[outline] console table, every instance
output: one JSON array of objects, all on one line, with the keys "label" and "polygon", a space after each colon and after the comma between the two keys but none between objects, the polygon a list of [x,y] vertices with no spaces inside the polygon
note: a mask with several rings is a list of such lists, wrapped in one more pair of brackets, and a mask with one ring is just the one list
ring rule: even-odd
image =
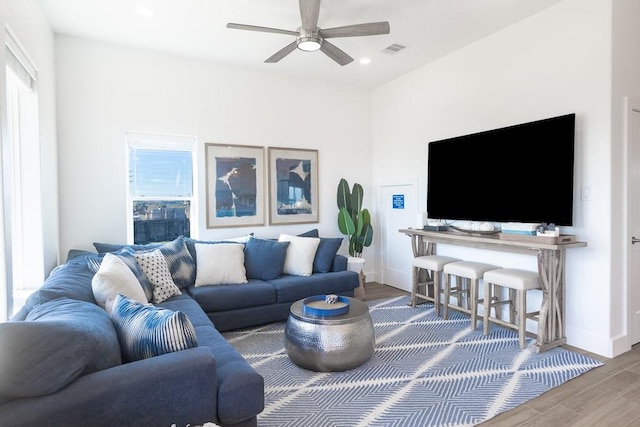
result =
[{"label": "console table", "polygon": [[539,317],[536,347],[538,352],[542,352],[554,347],[566,344],[565,327],[565,269],[566,249],[586,247],[586,242],[575,241],[568,243],[549,244],[549,243],[500,239],[497,235],[483,235],[452,231],[428,231],[408,228],[398,230],[410,237],[414,257],[434,254],[437,243],[506,252],[533,255],[537,255],[537,263],[542,291],[542,300]]}]

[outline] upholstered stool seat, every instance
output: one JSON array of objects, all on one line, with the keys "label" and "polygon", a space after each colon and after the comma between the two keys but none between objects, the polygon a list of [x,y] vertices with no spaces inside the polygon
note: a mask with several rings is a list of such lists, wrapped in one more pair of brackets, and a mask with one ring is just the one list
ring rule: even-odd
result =
[{"label": "upholstered stool seat", "polygon": [[[440,303],[439,299],[441,290],[441,276],[444,266],[449,263],[460,261],[458,258],[435,255],[427,255],[414,258],[412,264],[412,281],[411,304],[412,308],[416,306],[419,298],[423,300],[431,301],[435,304],[436,315],[440,315]],[[420,282],[420,276],[421,270],[426,270],[426,282]],[[432,292],[430,296],[429,289],[431,286]],[[424,285],[424,293],[420,291]]]},{"label": "upholstered stool seat", "polygon": [[[492,264],[469,261],[461,261],[446,264],[443,269],[446,279],[444,287],[444,299],[443,304],[444,310],[443,317],[448,320],[448,312],[449,308],[468,313],[471,315],[471,328],[475,330],[477,322],[477,318],[479,282],[485,272],[496,269],[502,268]],[[457,300],[457,305],[451,304],[451,298],[455,296]],[[466,305],[463,303],[466,299]]]},{"label": "upholstered stool seat", "polygon": [[[526,340],[526,319],[538,320],[539,311],[527,312],[526,294],[530,289],[541,289],[538,272],[519,269],[508,268],[486,271],[483,276],[484,286],[484,334],[489,335],[489,321],[518,331],[520,348],[525,348]],[[509,322],[504,321],[499,318],[499,305],[509,305]],[[507,300],[500,300],[499,292],[501,287],[509,289]],[[495,317],[491,317],[491,308],[494,308]]]}]

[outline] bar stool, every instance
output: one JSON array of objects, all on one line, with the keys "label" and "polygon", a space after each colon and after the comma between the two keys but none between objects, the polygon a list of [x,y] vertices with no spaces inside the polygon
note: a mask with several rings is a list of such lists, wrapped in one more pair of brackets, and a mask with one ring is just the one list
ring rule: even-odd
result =
[{"label": "bar stool", "polygon": [[[528,290],[541,289],[538,272],[516,269],[498,269],[485,272],[483,276],[485,297],[484,302],[484,335],[489,335],[489,321],[518,331],[520,348],[525,349],[526,327],[526,319],[538,320],[540,311],[527,312],[526,295]],[[510,320],[507,322],[500,319],[498,313],[499,305],[509,305]],[[500,300],[499,291],[501,287],[508,288],[509,297],[505,300]],[[492,307],[497,317],[490,317]]]},{"label": "bar stool", "polygon": [[[493,270],[502,268],[495,265],[484,263],[468,261],[460,261],[446,264],[443,269],[446,279],[444,287],[444,299],[443,303],[444,309],[444,319],[448,319],[448,309],[450,308],[467,313],[471,314],[471,329],[475,331],[477,323],[477,317],[479,285],[479,280],[483,278],[483,273]],[[454,295],[457,299],[457,306],[451,305],[451,299]],[[462,303],[464,297],[467,303],[465,308]],[[458,278],[463,279],[458,282]]]},{"label": "bar stool", "polygon": [[[460,261],[460,259],[446,256],[432,255],[415,257],[412,262],[412,283],[411,306],[416,307],[418,298],[433,302],[436,310],[436,315],[440,316],[440,304],[439,299],[441,287],[440,284],[441,280],[440,277],[444,266],[449,263]],[[426,270],[427,274],[427,280],[421,283],[419,280],[421,270]],[[418,293],[421,286],[425,287],[424,293]],[[433,296],[429,296],[429,287],[431,287],[433,292]]]}]

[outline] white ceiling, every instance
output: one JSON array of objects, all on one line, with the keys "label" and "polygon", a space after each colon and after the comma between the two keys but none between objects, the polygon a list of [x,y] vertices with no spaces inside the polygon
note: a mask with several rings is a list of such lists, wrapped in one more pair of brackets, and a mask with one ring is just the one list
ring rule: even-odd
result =
[{"label": "white ceiling", "polygon": [[[330,39],[332,43],[354,58],[354,62],[342,67],[321,52],[304,52],[296,50],[277,63],[268,64],[263,61],[294,40],[293,36],[225,28],[228,22],[262,26],[295,31],[300,25],[299,1],[291,0],[40,0],[53,29],[57,33],[234,65],[264,71],[366,87],[374,87],[394,79],[432,61],[562,1],[557,0],[324,0],[321,5],[318,27],[326,28],[370,22],[389,21],[391,34],[374,36]],[[393,56],[382,51],[393,43],[404,45],[405,49]],[[139,7],[146,7],[154,12],[153,17],[143,17],[138,12]],[[373,62],[365,66],[358,62],[366,56]]]}]

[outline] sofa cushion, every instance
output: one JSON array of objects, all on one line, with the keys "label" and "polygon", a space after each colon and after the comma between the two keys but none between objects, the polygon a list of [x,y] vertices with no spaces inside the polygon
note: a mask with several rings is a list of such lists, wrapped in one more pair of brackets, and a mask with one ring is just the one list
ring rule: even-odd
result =
[{"label": "sofa cushion", "polygon": [[343,238],[320,238],[320,242],[314,259],[313,268],[313,273],[326,273],[332,271],[334,259],[342,243]]},{"label": "sofa cushion", "polygon": [[294,236],[286,234],[281,234],[279,238],[279,242],[290,242],[288,247],[284,265],[283,272],[290,275],[308,276],[312,274],[313,270],[313,264],[316,252],[320,242],[320,238]]},{"label": "sofa cushion", "polygon": [[199,240],[191,238],[184,238],[186,246],[192,257],[197,269],[197,257],[195,245],[197,243],[209,244],[226,243],[240,243],[245,244],[252,236],[253,238],[254,233],[248,233],[250,234],[235,237],[225,238],[218,240]]},{"label": "sofa cushion", "polygon": [[116,333],[107,313],[95,304],[66,298],[58,298],[36,306],[29,314],[26,321],[0,323],[0,394],[7,397],[19,398],[44,395],[55,392],[73,381],[80,376],[112,367],[121,364],[120,349]]},{"label": "sofa cushion", "polygon": [[[134,256],[135,251],[129,247],[125,247],[115,252],[110,253],[117,256],[129,267],[142,287],[144,291],[147,301],[153,301],[153,287],[146,277],[144,273],[141,269]],[[95,273],[97,273],[106,254],[89,253],[84,255],[84,259],[86,259],[89,269]]]},{"label": "sofa cushion", "polygon": [[342,295],[358,287],[359,283],[359,277],[357,273],[349,271],[342,271],[340,272],[318,273],[311,276],[302,278],[297,276],[284,276],[269,282],[275,287],[277,294],[277,303],[285,303],[294,302],[300,299],[315,295],[338,294]]},{"label": "sofa cushion", "polygon": [[239,285],[224,284],[213,286],[207,286],[197,287],[193,286],[188,288],[189,292],[206,313],[213,312],[217,312],[272,304],[276,303],[276,291],[274,287],[271,283],[255,279],[250,279],[247,284]]},{"label": "sofa cushion", "polygon": [[174,283],[165,258],[158,248],[150,252],[136,252],[134,256],[145,275],[153,287],[153,303],[159,303],[171,297],[182,293],[175,283]]},{"label": "sofa cushion", "polygon": [[124,243],[118,244],[107,243],[97,242],[93,242],[93,245],[99,254],[103,254],[109,252],[115,252],[120,250],[125,247],[129,247],[136,251],[145,251],[155,249],[163,245],[163,243],[136,244],[128,244]]},{"label": "sofa cushion", "polygon": [[148,300],[140,283],[134,274],[121,258],[110,253],[106,253],[97,271],[92,280],[92,287],[95,299],[99,306],[104,308],[108,299],[113,298],[120,293],[125,295],[132,299],[146,304]]},{"label": "sofa cushion", "polygon": [[164,244],[158,248],[165,258],[175,284],[182,289],[194,283],[196,272],[196,264],[187,247],[183,236],[180,236],[171,242]]},{"label": "sofa cushion", "polygon": [[317,238],[319,237],[319,233],[318,229],[313,229],[306,232],[302,233],[297,236],[302,237],[313,237]]},{"label": "sofa cushion", "polygon": [[118,295],[115,299],[111,313],[111,317],[118,335],[124,361],[134,361],[149,358],[163,354],[195,347],[198,345],[195,330],[189,319],[184,313],[150,305],[141,304],[122,295]]},{"label": "sofa cushion", "polygon": [[247,282],[246,271],[244,263],[244,245],[237,243],[224,243],[214,244],[196,243],[197,267],[195,287],[211,285],[228,284],[241,284]]},{"label": "sofa cushion", "polygon": [[252,238],[247,241],[244,249],[246,273],[247,279],[252,279],[269,280],[274,279],[282,275],[289,242],[281,242],[263,239]]},{"label": "sofa cushion", "polygon": [[136,244],[113,244],[94,242],[93,244],[100,255],[109,252],[117,252],[127,247],[136,252],[150,252],[158,248],[165,257],[174,282],[179,288],[183,288],[193,284],[195,277],[195,262],[190,253],[186,245],[184,236],[180,236],[170,242],[164,243]]}]

